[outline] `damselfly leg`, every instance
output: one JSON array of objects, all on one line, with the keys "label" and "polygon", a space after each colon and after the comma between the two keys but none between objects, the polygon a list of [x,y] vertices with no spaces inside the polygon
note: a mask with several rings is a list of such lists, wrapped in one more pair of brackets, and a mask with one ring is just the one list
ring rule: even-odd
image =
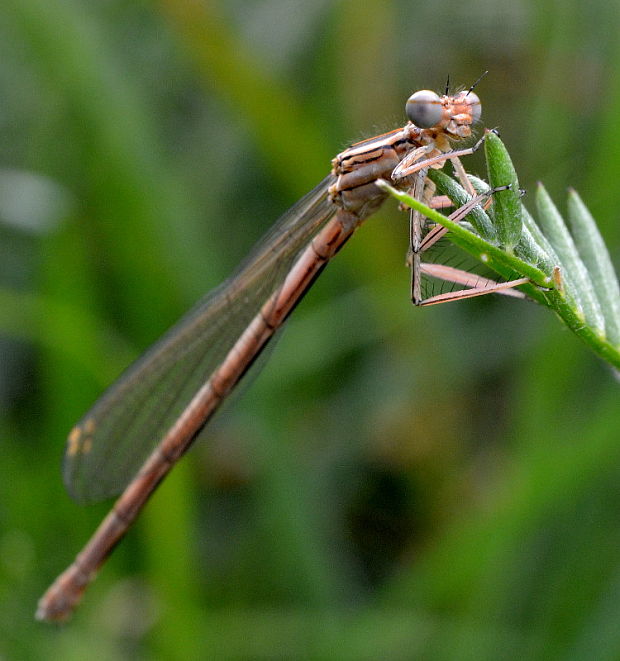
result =
[{"label": "damselfly leg", "polygon": [[[527,278],[522,278],[500,283],[488,278],[449,266],[438,264],[427,264],[422,262],[421,255],[439,241],[448,231],[438,224],[425,233],[426,220],[420,212],[410,209],[409,249],[407,255],[407,264],[410,268],[411,276],[411,300],[417,306],[425,306],[495,293],[521,298],[526,298],[524,294],[514,288],[529,282]],[[424,152],[421,148],[409,153],[394,170],[391,178],[396,181],[410,180],[409,195],[422,201],[429,206],[437,207],[444,206],[444,201],[433,203],[435,186],[427,179],[428,169],[442,167],[447,160],[451,161],[455,173],[461,184],[471,197],[467,203],[450,214],[449,218],[455,222],[460,222],[478,205],[485,207],[491,203],[492,194],[504,187],[482,194],[476,193],[460,161],[460,156],[473,154],[484,142],[484,136],[472,147],[424,158]],[[424,298],[422,294],[422,274],[466,287],[466,289],[448,292]]]}]

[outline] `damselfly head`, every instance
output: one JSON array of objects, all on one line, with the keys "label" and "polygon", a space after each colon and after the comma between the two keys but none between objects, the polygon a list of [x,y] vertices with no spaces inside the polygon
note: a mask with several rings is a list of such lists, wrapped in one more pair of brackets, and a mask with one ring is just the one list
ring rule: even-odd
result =
[{"label": "damselfly head", "polygon": [[409,120],[417,127],[423,129],[432,129],[444,131],[451,137],[458,138],[468,137],[471,133],[471,125],[481,118],[481,103],[479,97],[471,90],[460,92],[453,96],[444,95],[440,96],[431,90],[420,90],[411,95],[406,104],[406,113]]}]

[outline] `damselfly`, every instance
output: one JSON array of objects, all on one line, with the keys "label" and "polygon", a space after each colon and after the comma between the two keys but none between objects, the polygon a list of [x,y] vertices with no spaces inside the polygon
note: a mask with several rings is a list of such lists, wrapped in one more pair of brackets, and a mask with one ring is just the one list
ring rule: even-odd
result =
[{"label": "damselfly", "polygon": [[[332,160],[332,173],[295,205],[272,227],[233,276],[213,291],[119,378],[70,432],[65,458],[64,479],[70,493],[80,503],[102,499],[124,491],[83,550],[40,599],[37,618],[57,621],[68,617],[110,552],[127,531],[154,490],[189,446],[266,346],[328,262],[366,218],[377,211],[387,195],[374,183],[382,177],[422,197],[429,167],[442,167],[446,160],[472,153],[476,146],[452,151],[451,144],[470,137],[472,124],[481,117],[481,103],[471,89],[442,97],[425,89],[412,95],[405,106],[409,121],[403,128],[357,143]],[[420,254],[425,248],[419,215],[413,213],[409,259],[412,269],[412,300],[418,305],[440,301],[421,299],[419,283],[421,269]],[[475,286],[464,295],[474,295],[496,290],[492,282],[475,279],[455,269],[430,265],[423,268],[437,277]],[[456,291],[440,299],[460,297]]]}]

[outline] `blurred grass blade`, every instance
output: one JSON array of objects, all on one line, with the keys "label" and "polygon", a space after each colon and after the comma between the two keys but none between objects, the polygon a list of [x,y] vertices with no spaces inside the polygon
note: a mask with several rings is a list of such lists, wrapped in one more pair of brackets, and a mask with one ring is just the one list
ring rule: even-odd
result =
[{"label": "blurred grass blade", "polygon": [[[248,48],[247,43],[236,34],[219,3],[188,0],[181,2],[166,0],[156,6],[185,44],[210,90],[226,101],[232,118],[239,117],[250,130],[247,136],[259,147],[272,175],[300,196],[315,184],[315,180],[323,176],[333,154],[326,149],[323,136],[316,126],[311,109],[297,102],[293,89],[272,74],[255,50]],[[305,167],[299,168],[298,153],[304,153]],[[265,108],[287,110],[283,112],[265,112]],[[294,144],[296,149],[289,148]]]},{"label": "blurred grass blade", "polygon": [[568,207],[568,217],[572,235],[581,257],[589,272],[604,318],[607,339],[616,346],[620,345],[620,287],[607,248],[592,216],[576,191],[569,188]]}]

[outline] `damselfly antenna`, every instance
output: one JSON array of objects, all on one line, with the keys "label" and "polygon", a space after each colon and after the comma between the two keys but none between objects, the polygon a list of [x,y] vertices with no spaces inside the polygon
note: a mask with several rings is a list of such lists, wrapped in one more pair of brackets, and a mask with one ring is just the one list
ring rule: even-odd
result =
[{"label": "damselfly antenna", "polygon": [[480,82],[489,72],[490,71],[486,70],[479,77],[471,86],[465,96],[469,95],[475,88]]}]

